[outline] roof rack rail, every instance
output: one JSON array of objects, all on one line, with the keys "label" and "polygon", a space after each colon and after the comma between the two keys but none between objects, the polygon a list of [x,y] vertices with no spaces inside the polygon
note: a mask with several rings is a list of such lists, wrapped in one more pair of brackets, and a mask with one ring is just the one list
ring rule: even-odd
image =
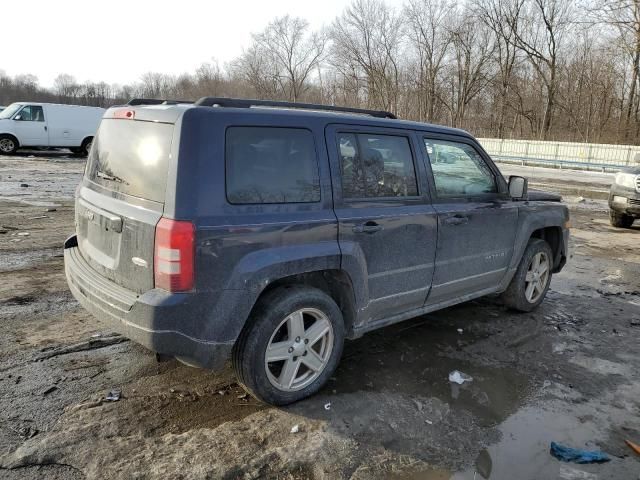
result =
[{"label": "roof rack rail", "polygon": [[333,106],[317,104],[265,100],[245,99],[221,97],[202,97],[194,103],[197,106],[215,106],[235,108],[268,107],[314,110],[361,114],[381,118],[398,119],[392,112],[356,108]]},{"label": "roof rack rail", "polygon": [[159,99],[134,98],[133,98],[126,104],[131,106],[148,105],[165,105],[188,104],[193,104],[193,101],[181,100]]}]

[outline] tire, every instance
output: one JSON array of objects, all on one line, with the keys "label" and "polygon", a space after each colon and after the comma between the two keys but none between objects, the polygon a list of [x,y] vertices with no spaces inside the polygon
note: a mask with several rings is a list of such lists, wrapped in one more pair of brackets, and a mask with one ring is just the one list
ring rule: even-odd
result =
[{"label": "tire", "polygon": [[[303,286],[284,286],[267,293],[259,300],[233,348],[232,362],[238,381],[256,399],[272,405],[285,405],[298,401],[315,393],[323,387],[334,372],[341,357],[344,340],[344,326],[342,313],[332,298],[319,289]],[[272,346],[270,356],[276,360],[268,363],[266,355],[268,346]],[[305,339],[305,335],[314,334],[320,340]],[[293,328],[294,338],[291,334],[289,328]],[[313,370],[307,364],[316,366]],[[317,336],[326,330],[322,336]]]},{"label": "tire", "polygon": [[630,228],[634,222],[634,218],[628,215],[618,213],[612,210],[609,211],[610,222],[613,227],[620,228]]},{"label": "tire", "polygon": [[[523,312],[529,312],[537,308],[544,299],[549,287],[552,275],[551,271],[553,267],[553,253],[549,245],[546,241],[532,237],[529,242],[522,257],[518,268],[507,289],[502,295],[502,300],[506,306],[515,310]],[[546,256],[546,272],[536,275],[532,269],[536,267],[534,263],[536,256],[540,262],[540,266],[536,271],[541,272],[543,260]],[[530,285],[535,282],[535,286],[533,288],[533,292]]]},{"label": "tire", "polygon": [[10,155],[16,152],[19,146],[17,140],[13,136],[9,135],[0,135],[0,154],[6,155]]},{"label": "tire", "polygon": [[80,156],[86,157],[89,155],[90,151],[93,141],[93,137],[89,137],[83,141],[79,149],[75,150],[72,150],[74,153]]}]

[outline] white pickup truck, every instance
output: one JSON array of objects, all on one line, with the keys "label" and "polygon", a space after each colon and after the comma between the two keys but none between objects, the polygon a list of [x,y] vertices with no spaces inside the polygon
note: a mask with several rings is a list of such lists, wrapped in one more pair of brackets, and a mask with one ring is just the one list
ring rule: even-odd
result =
[{"label": "white pickup truck", "polygon": [[32,102],[18,102],[10,105],[0,112],[0,154],[11,154],[20,148],[36,147],[67,148],[76,154],[87,155],[90,149],[96,131],[105,110],[98,107],[92,107]]}]

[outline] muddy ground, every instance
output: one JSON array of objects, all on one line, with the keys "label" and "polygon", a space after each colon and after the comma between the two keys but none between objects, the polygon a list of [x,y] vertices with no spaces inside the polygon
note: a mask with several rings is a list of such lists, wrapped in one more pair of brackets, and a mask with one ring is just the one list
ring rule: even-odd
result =
[{"label": "muddy ground", "polygon": [[[73,229],[72,196],[85,162],[63,156],[35,155],[0,159],[0,477],[4,479],[154,478],[403,479],[639,479],[640,459],[624,444],[624,438],[640,443],[640,225],[630,230],[615,230],[608,225],[606,205],[602,200],[572,201],[572,256],[564,272],[554,277],[548,298],[534,314],[514,314],[490,297],[392,326],[347,343],[340,368],[320,395],[286,408],[266,407],[245,395],[229,369],[216,373],[190,368],[173,361],[158,362],[151,352],[110,334],[110,328],[84,313],[66,289],[60,244]],[[579,448],[602,449],[613,457],[611,462],[598,465],[563,464],[548,454],[551,440]],[[460,386],[449,384],[448,375],[454,368],[473,376],[473,382]],[[119,402],[108,402],[103,399],[113,388],[123,392]]]}]

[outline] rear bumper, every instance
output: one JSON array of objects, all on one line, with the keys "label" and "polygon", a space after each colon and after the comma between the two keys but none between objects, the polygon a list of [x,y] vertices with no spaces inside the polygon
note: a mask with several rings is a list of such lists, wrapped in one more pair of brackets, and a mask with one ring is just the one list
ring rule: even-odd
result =
[{"label": "rear bumper", "polygon": [[76,237],[72,236],[65,242],[64,257],[66,278],[71,292],[83,307],[98,318],[106,322],[117,332],[155,352],[175,357],[192,365],[213,369],[220,369],[230,356],[234,342],[219,342],[197,338],[182,331],[180,327],[190,315],[198,315],[197,301],[191,293],[170,293],[160,289],[154,289],[139,295],[116,284],[98,274],[85,261],[78,250]]}]

